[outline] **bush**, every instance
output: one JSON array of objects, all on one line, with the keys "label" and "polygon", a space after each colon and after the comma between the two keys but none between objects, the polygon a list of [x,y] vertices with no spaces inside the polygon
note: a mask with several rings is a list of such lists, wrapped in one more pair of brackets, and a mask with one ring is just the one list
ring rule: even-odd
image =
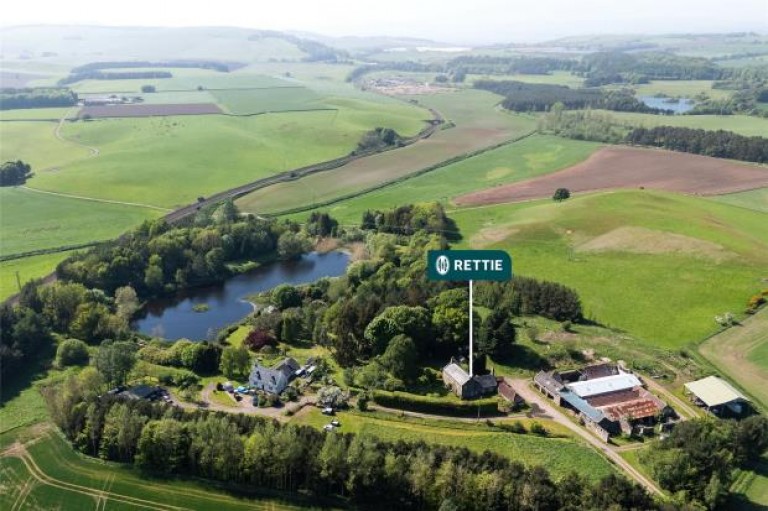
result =
[{"label": "bush", "polygon": [[373,390],[372,399],[375,403],[385,407],[427,413],[456,416],[476,416],[479,412],[484,415],[490,415],[498,413],[498,401],[496,397],[480,399],[472,401],[449,401],[444,398],[434,398],[399,392],[390,392],[378,390]]},{"label": "bush", "polygon": [[548,430],[538,422],[534,422],[531,426],[531,432],[537,435],[542,436],[547,436],[548,434]]},{"label": "bush", "polygon": [[62,342],[57,349],[56,359],[59,366],[63,367],[77,365],[86,365],[89,361],[89,354],[87,345],[83,341],[76,339],[69,339]]}]

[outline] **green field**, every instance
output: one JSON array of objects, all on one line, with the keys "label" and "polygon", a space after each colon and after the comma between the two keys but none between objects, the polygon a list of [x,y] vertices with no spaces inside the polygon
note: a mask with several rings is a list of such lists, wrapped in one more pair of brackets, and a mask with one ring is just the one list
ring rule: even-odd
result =
[{"label": "green field", "polygon": [[[67,141],[56,138],[55,133],[57,122],[36,122],[0,122],[0,161],[14,161],[20,159],[31,165],[33,172],[39,172],[45,169],[56,169],[79,160],[88,158],[89,150]],[[68,124],[68,128],[75,124]]]},{"label": "green field", "polygon": [[116,236],[147,219],[158,217],[162,212],[140,207],[97,202],[65,197],[19,188],[7,188],[0,188],[0,226],[3,234],[0,246],[0,255],[8,255],[36,250],[110,239]]},{"label": "green field", "polygon": [[768,119],[753,116],[739,115],[720,116],[716,115],[679,115],[669,116],[624,112],[607,111],[597,110],[615,119],[633,126],[643,127],[666,126],[684,127],[696,129],[732,131],[747,136],[765,136],[768,131]]},{"label": "green field", "polygon": [[[507,249],[513,257],[516,273],[556,281],[575,288],[580,294],[586,315],[605,325],[625,330],[648,344],[669,348],[677,348],[700,339],[716,330],[715,315],[730,311],[741,312],[748,298],[760,288],[768,262],[768,223],[764,214],[701,199],[658,192],[621,191],[586,195],[561,203],[542,201],[462,209],[449,212],[464,236],[462,247]],[[633,241],[639,234],[644,240],[642,245]]]},{"label": "green field", "polygon": [[0,110],[0,122],[14,120],[43,120],[60,119],[66,116],[71,116],[76,112],[76,108],[35,108],[33,109],[22,109]]},{"label": "green field", "polygon": [[[370,209],[385,209],[404,204],[437,200],[445,202],[457,196],[481,189],[523,180],[569,167],[582,161],[601,146],[597,143],[577,141],[551,136],[535,135],[481,154],[353,199],[346,200],[323,209],[345,223],[358,223],[363,212]],[[301,220],[306,217],[306,213],[300,213],[295,216]]]},{"label": "green field", "polygon": [[317,103],[319,96],[310,89],[303,87],[280,87],[271,89],[254,89],[250,90],[240,89],[212,91],[212,94],[228,113],[243,115],[265,112],[276,112],[280,111],[310,109],[323,107]]},{"label": "green field", "polygon": [[471,74],[467,75],[465,82],[470,83],[479,80],[510,80],[528,83],[538,83],[545,84],[562,85],[574,88],[578,88],[582,86],[584,78],[574,75],[567,71],[554,71],[549,74],[520,74],[498,75],[485,75]]},{"label": "green field", "polygon": [[296,499],[286,500],[274,494],[263,492],[260,498],[258,490],[248,488],[253,497],[239,498],[229,492],[211,485],[180,480],[158,480],[147,477],[129,467],[79,456],[57,433],[50,431],[43,434],[40,441],[27,445],[28,454],[23,459],[16,457],[0,457],[0,473],[4,482],[10,482],[0,494],[0,508],[11,509],[15,502],[22,509],[135,510],[150,508],[168,511],[182,509],[226,511],[251,510],[272,510],[319,509],[314,502]]},{"label": "green field", "polygon": [[735,205],[768,213],[768,188],[763,188],[742,192],[712,197],[712,199],[721,202]]},{"label": "green field", "polygon": [[237,204],[244,211],[264,213],[272,213],[313,204],[371,188],[438,164],[452,158],[518,137],[535,130],[535,120],[527,116],[511,114],[496,108],[500,96],[478,90],[465,91],[416,98],[420,104],[434,108],[441,112],[446,119],[455,123],[455,127],[439,131],[427,139],[407,147],[358,160],[338,169],[317,174],[293,182],[283,183],[259,190],[240,199]]},{"label": "green field", "polygon": [[27,183],[30,187],[90,197],[142,203],[171,208],[194,201],[196,197],[213,193],[282,171],[341,156],[352,150],[365,132],[377,126],[391,126],[406,135],[415,134],[422,126],[426,115],[422,109],[404,106],[405,110],[390,113],[385,106],[371,103],[366,111],[347,108],[331,111],[273,114],[254,117],[236,118],[224,116],[195,116],[131,119],[115,119],[66,124],[64,131],[66,136],[100,150],[99,156],[75,163],[55,172],[41,172]]},{"label": "green field", "polygon": [[768,409],[768,308],[764,308],[756,314],[743,320],[741,324],[728,329],[708,340],[699,346],[700,353],[716,367],[737,383],[764,407]]},{"label": "green field", "polygon": [[768,508],[768,457],[764,456],[761,462],[757,467],[754,476],[745,494],[748,500],[762,509]]},{"label": "green field", "polygon": [[0,301],[18,292],[16,277],[16,272],[18,272],[20,281],[22,285],[31,280],[43,277],[49,274],[56,268],[57,264],[66,258],[70,254],[67,252],[60,252],[56,253],[48,254],[23,258],[10,261],[0,262]]},{"label": "green field", "polygon": [[[521,435],[491,429],[482,424],[453,423],[447,422],[443,424],[433,421],[425,423],[388,418],[385,414],[367,415],[340,412],[341,432],[366,433],[387,441],[422,441],[466,448],[479,452],[488,450],[530,466],[543,464],[555,478],[561,477],[578,467],[579,473],[594,480],[615,472],[610,463],[589,447],[571,438],[542,438],[531,434]],[[319,428],[329,422],[328,417],[321,414],[320,409],[312,408],[300,413],[293,421]]]}]

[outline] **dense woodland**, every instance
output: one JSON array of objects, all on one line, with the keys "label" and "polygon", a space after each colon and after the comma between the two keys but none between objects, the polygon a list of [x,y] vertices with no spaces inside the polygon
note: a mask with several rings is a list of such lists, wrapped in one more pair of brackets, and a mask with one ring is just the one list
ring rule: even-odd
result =
[{"label": "dense woodland", "polygon": [[680,127],[662,126],[652,128],[634,127],[620,122],[613,116],[600,112],[587,111],[565,112],[563,106],[556,103],[548,113],[540,119],[539,128],[544,131],[573,139],[664,148],[665,149],[714,157],[761,163],[768,162],[768,138],[755,136],[749,137],[728,131],[720,130],[715,131]]},{"label": "dense woodland", "polygon": [[162,79],[173,78],[173,73],[166,71],[135,71],[113,72],[106,72],[95,70],[70,75],[58,81],[59,86],[67,85],[84,80],[114,80],[137,79]]},{"label": "dense woodland", "polygon": [[107,61],[90,63],[72,68],[71,73],[74,75],[107,69],[144,68],[192,68],[213,70],[221,72],[227,72],[235,70],[244,66],[244,63],[206,60],[171,60],[158,62],[146,61]]},{"label": "dense woodland", "polygon": [[505,81],[479,80],[473,85],[477,88],[490,91],[505,97],[501,104],[505,109],[521,112],[540,112],[547,111],[558,102],[568,109],[590,108],[647,113],[658,113],[671,114],[671,111],[658,109],[649,107],[634,97],[630,91],[605,91],[597,89],[572,89],[565,86],[546,84],[532,84],[515,81]]},{"label": "dense woodland", "polygon": [[724,130],[710,131],[677,127],[662,126],[653,128],[635,128],[623,139],[628,144],[659,147],[671,150],[691,153],[714,157],[732,159],[760,163],[768,163],[768,138],[755,136],[748,137]]},{"label": "dense woodland", "polygon": [[75,105],[78,99],[77,94],[68,89],[60,88],[24,88],[18,89],[6,88],[0,91],[0,110],[38,108],[66,107]]},{"label": "dense woodland", "polygon": [[302,491],[318,498],[340,499],[365,509],[445,510],[503,510],[526,511],[610,509],[676,509],[657,504],[643,489],[614,474],[594,485],[575,472],[559,481],[554,481],[542,467],[530,468],[490,452],[480,454],[464,449],[422,443],[382,442],[372,436],[321,432],[309,427],[286,425],[253,416],[193,411],[140,401],[123,401],[110,396],[97,397],[104,384],[98,373],[89,369],[44,392],[52,417],[75,447],[87,454],[109,460],[132,463],[147,473],[190,476],[294,492]]}]

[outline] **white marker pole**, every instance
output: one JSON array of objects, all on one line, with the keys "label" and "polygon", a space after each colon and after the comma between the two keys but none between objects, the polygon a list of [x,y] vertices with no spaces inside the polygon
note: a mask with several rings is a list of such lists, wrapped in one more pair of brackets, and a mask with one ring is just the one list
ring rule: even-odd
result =
[{"label": "white marker pole", "polygon": [[473,281],[469,279],[469,373],[470,377],[474,376],[473,369]]}]

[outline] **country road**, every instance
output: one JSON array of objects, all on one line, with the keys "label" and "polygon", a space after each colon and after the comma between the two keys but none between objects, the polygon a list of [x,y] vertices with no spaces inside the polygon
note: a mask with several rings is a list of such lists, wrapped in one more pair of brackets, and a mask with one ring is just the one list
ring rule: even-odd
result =
[{"label": "country road", "polygon": [[529,404],[535,404],[544,412],[544,416],[557,422],[572,431],[585,440],[592,446],[601,452],[633,479],[652,493],[659,495],[664,495],[661,489],[652,481],[646,477],[620,456],[616,449],[606,444],[583,428],[575,424],[566,416],[549,403],[546,398],[534,390],[529,385],[529,380],[523,379],[510,379],[504,378]]}]

